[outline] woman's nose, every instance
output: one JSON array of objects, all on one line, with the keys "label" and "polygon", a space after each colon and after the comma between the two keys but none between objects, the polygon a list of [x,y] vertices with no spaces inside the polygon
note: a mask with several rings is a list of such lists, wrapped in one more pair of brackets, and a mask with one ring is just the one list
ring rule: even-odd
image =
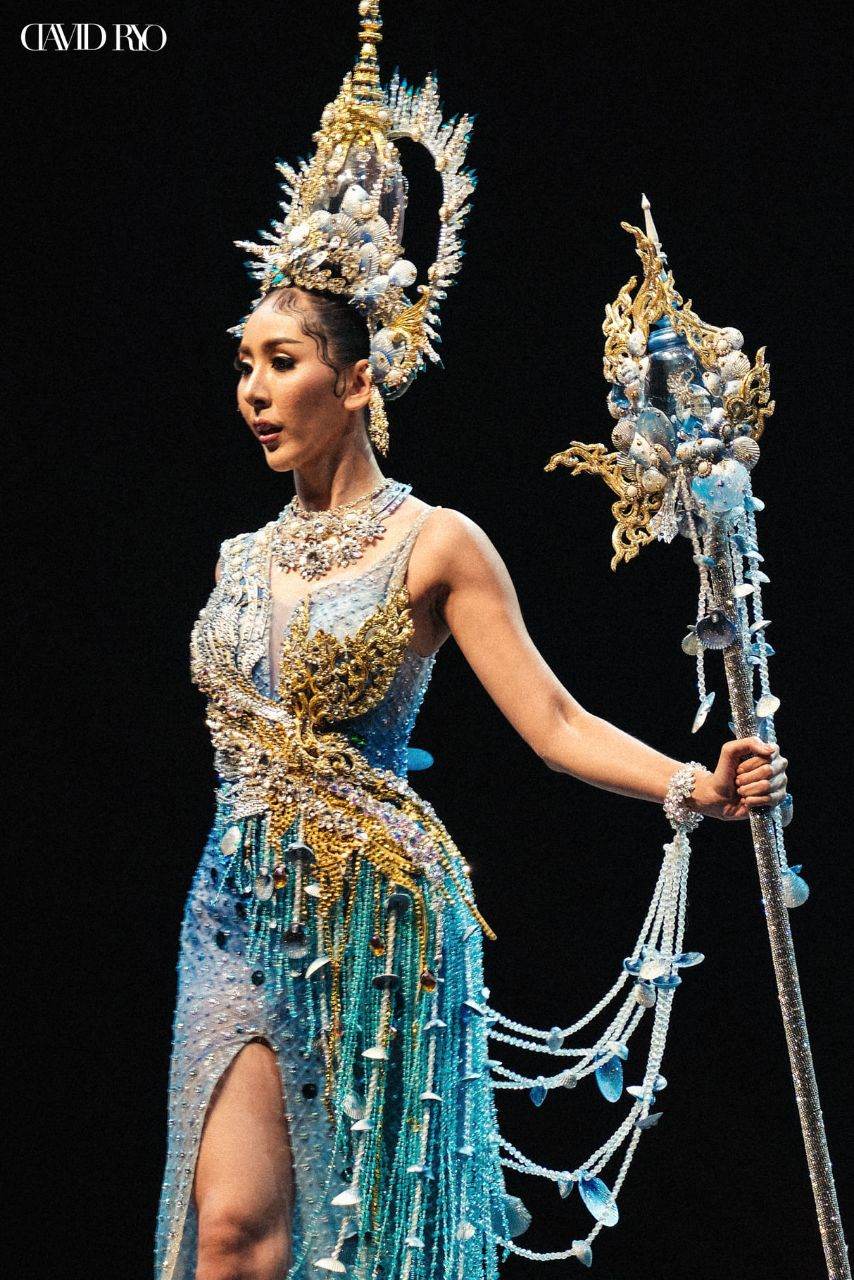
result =
[{"label": "woman's nose", "polygon": [[254,406],[269,404],[269,394],[266,389],[263,377],[258,369],[252,371],[244,386],[244,394],[248,402]]}]

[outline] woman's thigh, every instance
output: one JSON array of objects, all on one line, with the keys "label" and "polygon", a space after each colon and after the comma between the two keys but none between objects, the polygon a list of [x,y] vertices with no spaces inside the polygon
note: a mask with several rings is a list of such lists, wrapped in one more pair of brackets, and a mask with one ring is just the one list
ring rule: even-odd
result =
[{"label": "woman's thigh", "polygon": [[206,1114],[195,1174],[194,1194],[202,1237],[206,1222],[226,1218],[244,1225],[254,1235],[253,1226],[261,1239],[268,1231],[280,1232],[284,1225],[289,1233],[293,1198],[293,1171],[290,1141],[278,1064],[272,1049],[263,1041],[251,1041],[239,1051],[217,1084]]}]

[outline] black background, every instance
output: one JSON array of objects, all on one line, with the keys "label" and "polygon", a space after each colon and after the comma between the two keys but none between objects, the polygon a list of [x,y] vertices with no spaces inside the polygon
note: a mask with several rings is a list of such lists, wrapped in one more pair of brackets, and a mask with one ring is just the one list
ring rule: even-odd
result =
[{"label": "black background", "polygon": [[[213,813],[212,768],[201,697],[188,680],[188,631],[210,588],[219,541],[272,519],[292,492],[289,479],[271,473],[234,411],[233,340],[225,336],[255,294],[233,239],[253,239],[278,211],[274,158],[301,155],[355,50],[355,2],[254,4],[30,7],[8,17],[4,41],[11,58],[6,248],[16,259],[4,369],[14,580],[5,598],[13,627],[7,669],[19,707],[6,758],[14,768],[5,906],[21,927],[5,980],[15,1011],[9,1095],[26,1136],[14,1163],[31,1195],[15,1275],[147,1277],[164,1148],[166,1087],[179,922],[185,893]],[[543,472],[548,456],[574,438],[608,440],[601,358],[603,308],[637,266],[620,219],[637,220],[646,189],[679,286],[705,319],[742,328],[749,351],[767,343],[777,404],[753,483],[768,505],[760,525],[781,737],[797,814],[787,833],[790,861],[803,863],[813,896],[791,916],[827,1126],[845,1213],[844,1160],[851,1141],[850,773],[848,576],[846,335],[839,322],[849,209],[841,195],[846,34],[831,10],[591,5],[574,16],[556,2],[504,11],[468,0],[387,4],[383,72],[397,64],[415,82],[436,67],[447,112],[477,112],[470,158],[480,175],[462,280],[444,306],[445,372],[428,372],[394,409],[389,474],[410,482],[421,499],[466,511],[492,538],[511,571],[530,632],[549,663],[584,705],[677,758],[715,760],[728,720],[721,667],[709,664],[719,701],[695,738],[693,671],[678,644],[696,603],[687,544],[654,545],[629,567],[610,573],[610,498],[600,482]],[[621,1224],[597,1238],[594,1265],[599,1280],[820,1278],[822,1264],[747,825],[705,823],[696,836],[687,944],[708,957],[678,991],[667,1054],[666,1120],[641,1143],[620,1199]],[[500,937],[485,955],[494,1002],[510,1014],[539,1025],[573,1021],[610,985],[645,913],[667,829],[659,811],[549,772],[497,713],[451,641],[442,652],[412,743],[435,753],[435,767],[414,777],[470,859],[480,906]],[[504,1132],[540,1160],[572,1168],[612,1130],[616,1114],[589,1084],[535,1109],[526,1097],[500,1095]],[[24,21],[161,22],[169,37],[163,53],[25,53],[18,37]],[[590,1224],[576,1197],[564,1206],[550,1186],[508,1175],[536,1215],[526,1246],[563,1249]],[[406,151],[413,164],[408,242],[423,265],[436,229],[424,203],[438,188],[424,158]],[[544,1268],[511,1258],[507,1278],[580,1274],[576,1262]]]}]

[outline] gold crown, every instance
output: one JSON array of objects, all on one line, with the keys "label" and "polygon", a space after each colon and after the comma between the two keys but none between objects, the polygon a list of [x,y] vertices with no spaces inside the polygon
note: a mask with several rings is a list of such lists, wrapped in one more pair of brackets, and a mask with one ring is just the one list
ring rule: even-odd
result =
[{"label": "gold crown", "polygon": [[[438,363],[438,308],[460,267],[463,251],[461,236],[476,178],[464,164],[472,120],[467,114],[444,123],[435,79],[430,75],[420,89],[413,89],[395,73],[387,89],[380,84],[377,53],[382,27],[378,0],[360,0],[359,58],[334,99],[323,111],[314,156],[296,169],[280,160],[276,166],[284,180],[283,220],[272,222],[273,231],[258,232],[266,243],[234,242],[260,261],[247,261],[250,274],[262,283],[253,310],[270,290],[289,285],[344,296],[366,317],[371,337],[370,365],[374,386],[371,402],[372,437],[384,453],[388,446],[387,424],[381,398],[394,399],[407,389],[427,359]],[[404,138],[422,144],[430,154],[443,184],[437,257],[427,272],[427,283],[417,284],[418,300],[413,302],[406,291],[417,283],[418,270],[404,255],[402,235],[408,188],[395,141]],[[247,317],[227,332],[240,337]]]}]

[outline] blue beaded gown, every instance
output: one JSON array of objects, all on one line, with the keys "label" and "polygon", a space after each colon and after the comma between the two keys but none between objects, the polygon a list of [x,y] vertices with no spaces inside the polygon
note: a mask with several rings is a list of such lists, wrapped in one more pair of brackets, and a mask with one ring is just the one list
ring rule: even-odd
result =
[{"label": "blue beaded gown", "polygon": [[365,570],[309,588],[285,621],[277,691],[270,687],[270,641],[274,610],[270,586],[270,544],[275,522],[221,544],[222,574],[192,631],[192,678],[207,695],[217,781],[215,817],[188,894],[181,930],[168,1103],[168,1149],[154,1249],[157,1280],[194,1280],[198,1229],[191,1188],[205,1115],[217,1082],[242,1047],[258,1038],[273,1048],[279,1068],[294,1165],[293,1260],[287,1280],[333,1273],[390,1280],[495,1280],[504,1240],[527,1225],[525,1208],[505,1191],[488,1054],[481,937],[491,932],[475,906],[464,860],[432,808],[407,783],[407,747],[435,662],[414,650],[406,573],[414,540],[432,509],[421,510],[404,537]]}]

